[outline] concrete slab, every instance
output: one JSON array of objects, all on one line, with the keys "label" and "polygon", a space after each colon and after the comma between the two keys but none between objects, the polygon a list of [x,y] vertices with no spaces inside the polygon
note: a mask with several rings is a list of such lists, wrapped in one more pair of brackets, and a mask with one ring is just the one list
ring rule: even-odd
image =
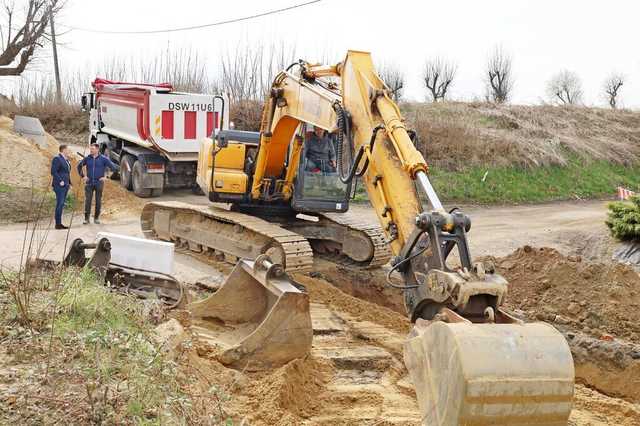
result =
[{"label": "concrete slab", "polygon": [[16,115],[14,118],[14,131],[29,140],[37,144],[41,148],[46,148],[46,138],[45,131],[39,119],[35,117]]}]

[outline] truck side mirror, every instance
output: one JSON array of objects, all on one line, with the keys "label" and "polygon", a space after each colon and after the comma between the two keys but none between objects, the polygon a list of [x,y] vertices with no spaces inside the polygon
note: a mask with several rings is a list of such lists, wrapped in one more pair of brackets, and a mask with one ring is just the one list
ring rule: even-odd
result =
[{"label": "truck side mirror", "polygon": [[81,100],[81,108],[83,112],[86,112],[87,110],[87,95],[82,95]]}]

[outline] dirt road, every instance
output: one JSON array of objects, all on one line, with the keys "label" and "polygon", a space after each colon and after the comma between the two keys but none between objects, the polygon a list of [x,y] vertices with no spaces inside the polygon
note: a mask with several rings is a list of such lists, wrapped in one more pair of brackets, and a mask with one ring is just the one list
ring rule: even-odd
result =
[{"label": "dirt road", "polygon": [[[465,207],[464,211],[472,217],[472,227],[468,237],[473,256],[483,256],[487,255],[504,256],[524,245],[553,247],[567,254],[583,253],[592,254],[594,258],[605,256],[607,248],[607,233],[604,223],[607,201],[589,201],[585,202],[567,202],[530,206],[488,207]],[[87,239],[93,237],[97,231],[106,231],[142,237],[136,208],[129,211],[122,211],[111,217],[104,218],[101,225],[81,226],[81,216],[77,215],[70,233],[70,239],[79,237]],[[3,249],[0,256],[0,265],[16,265],[20,258],[20,242],[24,232],[24,224],[0,225],[0,245]],[[176,200],[188,203],[207,204],[207,198],[183,191],[170,191],[156,200]],[[52,231],[48,233],[45,254],[54,255],[64,243],[66,233],[61,231]],[[367,205],[354,205],[350,210],[375,222],[375,212]]]}]

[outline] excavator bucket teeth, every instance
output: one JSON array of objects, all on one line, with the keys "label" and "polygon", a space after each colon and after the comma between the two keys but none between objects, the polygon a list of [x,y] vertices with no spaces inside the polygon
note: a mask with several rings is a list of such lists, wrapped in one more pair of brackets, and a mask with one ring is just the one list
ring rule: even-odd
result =
[{"label": "excavator bucket teeth", "polygon": [[546,323],[516,324],[484,324],[432,322],[418,320],[404,348],[404,360],[415,387],[423,424],[432,426],[469,425],[566,425],[572,408],[574,381],[574,370],[572,357],[566,339],[555,329]]},{"label": "excavator bucket teeth", "polygon": [[266,266],[261,265],[264,259],[261,255],[256,261],[240,260],[221,287],[211,296],[203,300],[192,303],[187,307],[194,319],[193,328],[198,339],[208,343],[215,348],[216,358],[222,363],[231,367],[253,371],[273,368],[282,365],[291,360],[305,356],[311,350],[312,330],[308,295],[293,284],[280,266],[266,262]]}]

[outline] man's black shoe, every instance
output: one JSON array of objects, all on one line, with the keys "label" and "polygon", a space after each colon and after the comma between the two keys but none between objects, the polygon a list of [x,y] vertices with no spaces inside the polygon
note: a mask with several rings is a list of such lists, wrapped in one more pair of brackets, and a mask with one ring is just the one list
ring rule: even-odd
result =
[{"label": "man's black shoe", "polygon": [[61,224],[56,224],[55,227],[55,229],[59,230],[62,229],[67,229],[69,228]]}]

